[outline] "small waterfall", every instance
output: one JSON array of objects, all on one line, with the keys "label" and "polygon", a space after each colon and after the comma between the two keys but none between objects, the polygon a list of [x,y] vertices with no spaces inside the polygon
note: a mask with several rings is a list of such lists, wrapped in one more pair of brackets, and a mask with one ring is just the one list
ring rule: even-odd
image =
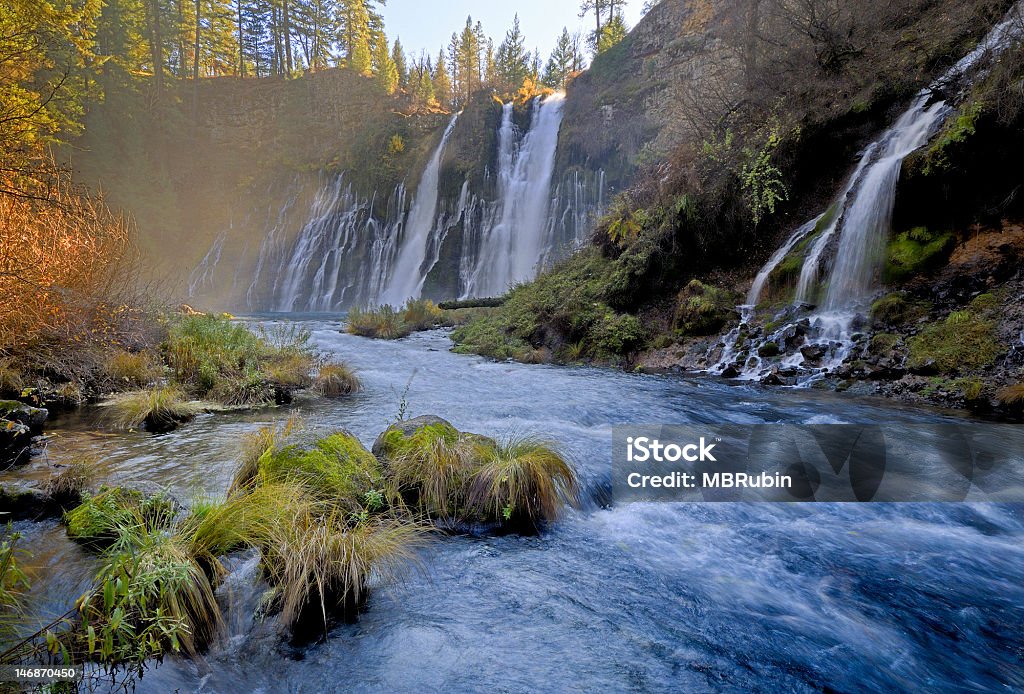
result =
[{"label": "small waterfall", "polygon": [[484,233],[480,249],[480,255],[465,291],[465,296],[489,296],[502,294],[512,285],[532,278],[550,245],[548,235],[551,194],[550,188],[559,131],[563,114],[564,94],[554,94],[543,100],[535,98],[530,129],[517,148],[514,142],[513,104],[504,104],[499,135],[499,189],[500,213],[496,223]]},{"label": "small waterfall", "polygon": [[[980,63],[982,58],[1020,38],[1022,30],[1020,3],[971,52],[920,93],[897,121],[863,152],[856,167],[840,194],[827,211],[797,229],[758,272],[743,306],[739,307],[742,318],[739,326],[726,335],[722,356],[710,370],[721,373],[738,354],[737,343],[742,334],[758,335],[761,344],[814,346],[815,364],[810,367],[815,375],[834,369],[848,357],[852,349],[855,326],[879,288],[878,278],[890,230],[897,186],[903,159],[927,143],[954,108],[945,100],[933,100],[934,95],[947,92]],[[773,270],[810,234],[817,234],[805,252],[793,306],[786,311],[793,319],[769,335],[759,335],[760,329],[750,325],[753,310]],[[763,376],[768,368],[760,358],[753,359],[741,367],[744,378]],[[775,365],[793,370],[806,366],[802,349],[777,361]],[[802,304],[815,304],[822,291],[825,295],[809,316],[795,320]],[[828,252],[834,256],[823,288],[817,282]]]},{"label": "small waterfall", "polygon": [[[190,275],[188,283],[187,296],[191,298],[195,297],[203,290],[215,286],[216,272],[222,256],[226,239],[226,233],[221,233],[215,239],[210,248]],[[233,229],[233,224],[229,228]]]},{"label": "small waterfall", "polygon": [[456,113],[451,119],[438,146],[423,173],[416,196],[409,213],[399,251],[390,275],[391,279],[381,299],[385,304],[402,305],[407,299],[419,297],[429,269],[424,267],[429,239],[435,228],[434,224],[438,201],[441,162],[445,148],[458,118]]}]

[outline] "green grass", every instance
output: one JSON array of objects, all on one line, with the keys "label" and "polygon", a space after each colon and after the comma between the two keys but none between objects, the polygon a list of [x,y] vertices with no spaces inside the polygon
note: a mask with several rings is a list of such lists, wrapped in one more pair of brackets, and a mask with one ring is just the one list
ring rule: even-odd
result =
[{"label": "green grass", "polygon": [[551,444],[533,437],[518,437],[503,443],[475,442],[474,449],[476,468],[470,482],[470,499],[483,517],[514,526],[536,527],[540,522],[556,520],[566,504],[575,505],[578,501],[579,486],[575,471],[562,454]]},{"label": "green grass", "polygon": [[[976,304],[966,309],[950,313],[945,320],[929,324],[918,334],[907,340],[909,350],[908,367],[919,368],[933,361],[937,369],[943,373],[969,372],[990,366],[1004,350],[995,335],[995,324],[991,317],[991,309],[979,310]],[[986,302],[978,304],[984,306]]]},{"label": "green grass", "polygon": [[134,429],[145,426],[150,431],[165,431],[192,419],[202,408],[196,403],[188,400],[185,392],[176,385],[168,385],[146,390],[133,391],[116,395],[105,406],[104,418],[110,426],[120,429]]},{"label": "green grass", "polygon": [[316,356],[309,344],[309,333],[292,327],[278,327],[256,333],[241,324],[224,317],[208,315],[178,316],[170,327],[168,337],[163,347],[164,356],[172,371],[174,381],[197,397],[210,398],[229,406],[258,406],[273,402],[279,391],[289,391],[309,386]]}]

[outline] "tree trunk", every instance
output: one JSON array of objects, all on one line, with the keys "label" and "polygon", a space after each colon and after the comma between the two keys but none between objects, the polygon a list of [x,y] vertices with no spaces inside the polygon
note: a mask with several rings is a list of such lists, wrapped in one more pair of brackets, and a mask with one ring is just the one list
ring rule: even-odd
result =
[{"label": "tree trunk", "polygon": [[283,22],[284,36],[285,58],[286,73],[289,77],[293,71],[291,46],[290,39],[290,22],[288,0],[283,0],[282,6],[283,8]]},{"label": "tree trunk", "polygon": [[243,79],[246,75],[245,60],[243,38],[243,27],[242,4],[242,0],[236,0],[237,4],[237,19],[238,41],[239,73]]},{"label": "tree trunk", "polygon": [[155,90],[158,97],[161,95],[163,87],[163,71],[162,38],[160,24],[159,7],[158,0],[151,0],[147,5],[148,10],[150,30],[150,41],[151,57],[153,64]]}]

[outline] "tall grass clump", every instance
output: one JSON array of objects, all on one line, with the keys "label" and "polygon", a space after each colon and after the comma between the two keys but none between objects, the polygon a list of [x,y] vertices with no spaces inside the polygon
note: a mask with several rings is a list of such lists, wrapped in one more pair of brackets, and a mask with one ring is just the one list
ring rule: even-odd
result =
[{"label": "tall grass clump", "polygon": [[358,392],[361,388],[360,380],[351,368],[340,362],[329,362],[322,365],[312,386],[314,392],[325,397],[335,397]]},{"label": "tall grass clump", "polygon": [[1006,406],[1014,406],[1024,404],[1024,383],[1016,383],[1018,384],[1009,385],[1002,388],[996,393],[996,398],[999,403]]},{"label": "tall grass clump", "polygon": [[226,317],[207,315],[178,316],[171,326],[164,347],[165,357],[173,373],[174,380],[198,397],[210,397],[226,405],[241,406],[256,406],[275,401],[281,393],[308,386],[316,357],[309,343],[310,333],[294,329],[280,328],[262,331],[258,334]]},{"label": "tall grass clump", "polygon": [[556,520],[566,504],[574,505],[578,503],[579,486],[574,469],[551,444],[532,437],[517,437],[503,443],[478,442],[474,444],[474,456],[478,463],[470,483],[470,499],[483,516],[513,526],[536,527],[540,522]]},{"label": "tall grass clump", "polygon": [[103,370],[107,378],[116,385],[122,384],[142,389],[160,379],[163,374],[163,368],[155,362],[150,353],[142,351],[134,352],[118,349],[107,356],[104,363]]},{"label": "tall grass clump", "polygon": [[407,336],[413,331],[410,325],[406,324],[400,311],[389,305],[385,305],[372,310],[365,310],[354,308],[348,312],[346,329],[349,333],[364,337],[384,339],[399,339]]},{"label": "tall grass clump", "polygon": [[195,417],[201,410],[200,405],[189,400],[185,392],[177,385],[166,385],[147,390],[139,390],[115,395],[106,405],[105,419],[112,427],[122,429],[132,429],[143,427],[152,432],[161,432],[169,430]]},{"label": "tall grass clump", "polygon": [[285,446],[300,429],[300,421],[293,416],[281,422],[276,422],[244,435],[241,441],[241,455],[229,491],[229,496],[252,486],[260,472],[260,461],[264,456],[278,451]]},{"label": "tall grass clump", "polygon": [[410,299],[402,310],[402,320],[413,331],[425,330],[436,327],[444,322],[445,312],[430,300],[426,299]]},{"label": "tall grass clump", "polygon": [[467,504],[466,485],[473,471],[472,448],[455,428],[446,422],[437,422],[423,425],[406,435],[400,428],[393,428],[383,435],[383,453],[387,460],[388,479],[394,491],[408,503],[427,516],[442,519],[458,517],[465,512]]},{"label": "tall grass clump", "polygon": [[23,612],[23,596],[30,587],[30,582],[27,575],[20,566],[27,553],[19,544],[22,538],[21,533],[13,532],[9,524],[0,531],[0,643],[9,643],[22,624]]}]

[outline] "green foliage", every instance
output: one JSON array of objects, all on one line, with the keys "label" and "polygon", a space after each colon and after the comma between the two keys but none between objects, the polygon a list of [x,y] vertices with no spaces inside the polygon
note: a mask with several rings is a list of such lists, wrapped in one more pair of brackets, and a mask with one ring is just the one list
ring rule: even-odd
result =
[{"label": "green foliage", "polygon": [[146,495],[137,490],[120,487],[103,486],[97,493],[84,495],[81,504],[64,514],[64,520],[69,538],[94,547],[105,547],[116,541],[127,530],[139,524],[150,530],[162,527],[176,514],[177,504],[165,494]]},{"label": "green foliage", "polygon": [[611,212],[609,212],[606,224],[607,234],[611,241],[621,248],[630,245],[640,234],[649,221],[647,214],[644,210],[638,210],[628,209],[625,203],[620,198]]},{"label": "green foliage", "polygon": [[481,516],[507,524],[537,527],[540,522],[556,520],[566,504],[575,505],[578,501],[579,488],[575,471],[562,454],[551,444],[533,437],[518,437],[503,443],[479,440],[474,443],[475,471],[470,482],[470,500]]},{"label": "green foliage", "polygon": [[788,199],[788,191],[783,181],[782,172],[772,162],[775,152],[782,140],[776,123],[769,129],[764,143],[759,149],[745,148],[744,153],[745,160],[739,173],[744,199],[755,226],[765,217],[774,213],[778,203]]},{"label": "green foliage", "polygon": [[211,397],[227,405],[251,406],[264,404],[275,399],[275,388],[289,389],[308,386],[315,356],[309,345],[309,333],[292,327],[281,327],[256,333],[224,316],[198,315],[179,317],[171,324],[163,352],[177,382],[200,397]]},{"label": "green foliage", "polygon": [[971,137],[975,135],[978,118],[985,110],[985,105],[982,101],[972,100],[963,103],[959,108],[954,118],[947,119],[939,135],[925,155],[925,163],[922,171],[926,176],[951,169],[950,157],[952,151],[964,145]]},{"label": "green foliage", "polygon": [[730,291],[702,283],[694,278],[678,295],[674,321],[675,328],[688,335],[708,335],[718,331],[735,316],[736,297]]},{"label": "green foliage", "polygon": [[503,305],[455,330],[452,335],[458,352],[482,354],[497,359],[534,359],[536,345],[544,345],[554,349],[583,340],[587,344],[588,356],[601,359],[623,357],[642,346],[646,333],[635,316],[614,311],[607,302],[606,293],[609,289],[613,261],[603,257],[596,249],[585,249],[530,283],[514,287]]},{"label": "green foliage", "polygon": [[930,231],[924,227],[918,227],[896,235],[889,243],[885,275],[887,282],[899,282],[914,276],[934,266],[947,256],[953,244],[953,236],[949,232],[938,234]]},{"label": "green foliage", "polygon": [[943,373],[968,372],[990,366],[1005,349],[995,337],[995,324],[991,317],[991,309],[982,308],[988,303],[984,300],[978,305],[972,305],[967,309],[950,313],[944,321],[929,324],[918,334],[908,339],[909,354],[908,365],[915,369],[933,361],[938,370]]},{"label": "green foliage", "polygon": [[14,532],[9,523],[0,534],[0,643],[7,643],[16,633],[23,607],[23,596],[30,587],[29,578],[20,565],[29,553],[18,545],[22,537],[20,533]]},{"label": "green foliage", "polygon": [[596,38],[595,47],[595,53],[599,55],[604,53],[618,44],[625,38],[628,32],[628,28],[622,15],[617,13],[608,21],[602,26]]}]

